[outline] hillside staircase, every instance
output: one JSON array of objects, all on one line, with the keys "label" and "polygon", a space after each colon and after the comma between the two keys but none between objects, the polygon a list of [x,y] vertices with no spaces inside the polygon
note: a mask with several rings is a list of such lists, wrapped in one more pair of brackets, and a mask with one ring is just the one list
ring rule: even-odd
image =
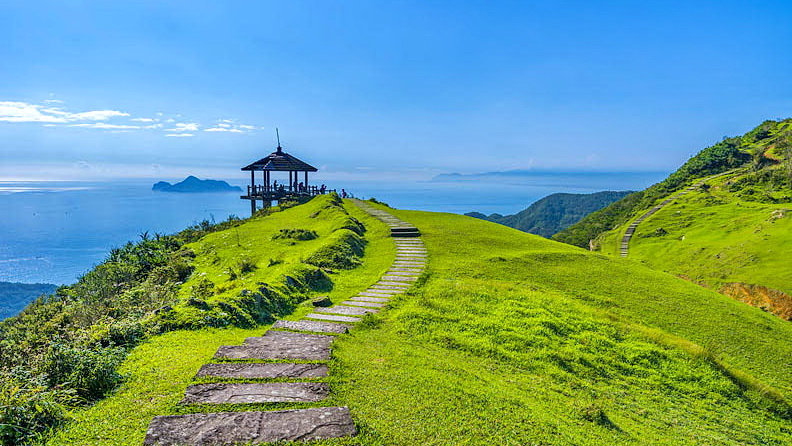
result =
[{"label": "hillside staircase", "polygon": [[638,225],[664,207],[691,191],[695,190],[708,181],[715,178],[732,172],[733,171],[728,171],[705,178],[659,203],[659,204],[655,206],[635,220],[628,226],[621,240],[620,249],[620,253],[621,257],[627,257],[629,250],[629,244],[638,226]]},{"label": "hillside staircase", "polygon": [[[214,357],[214,361],[201,367],[195,378],[198,382],[189,386],[180,404],[203,407],[267,403],[277,403],[321,406],[331,390],[327,383],[319,381],[328,376],[327,362],[331,359],[333,341],[346,333],[367,314],[386,310],[389,300],[412,287],[424,270],[427,260],[427,252],[416,228],[388,213],[359,200],[353,200],[358,207],[390,226],[397,250],[396,258],[391,267],[374,285],[338,305],[316,309],[299,321],[277,320],[263,336],[247,338],[242,345],[220,346]],[[255,411],[234,411],[158,416],[151,421],[144,441],[144,445],[196,445],[257,444],[282,441],[305,441],[354,436],[357,432],[350,410],[346,407],[312,407],[287,410]]]}]

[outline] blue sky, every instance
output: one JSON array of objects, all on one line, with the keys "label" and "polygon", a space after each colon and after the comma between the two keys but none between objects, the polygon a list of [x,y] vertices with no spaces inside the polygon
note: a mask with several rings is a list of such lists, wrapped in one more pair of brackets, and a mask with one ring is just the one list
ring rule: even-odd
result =
[{"label": "blue sky", "polygon": [[727,135],[742,134],[765,119],[792,117],[792,3],[780,1],[750,2],[713,1],[613,2],[567,1],[526,2],[352,1],[336,2],[194,1],[31,1],[3,2],[0,23],[0,179],[91,179],[121,177],[179,178],[189,173],[224,178],[239,176],[238,168],[272,151],[275,126],[280,128],[285,149],[321,168],[325,176],[367,176],[382,171],[394,176],[426,177],[445,172],[476,172],[517,169],[630,170],[671,170],[697,151]]}]

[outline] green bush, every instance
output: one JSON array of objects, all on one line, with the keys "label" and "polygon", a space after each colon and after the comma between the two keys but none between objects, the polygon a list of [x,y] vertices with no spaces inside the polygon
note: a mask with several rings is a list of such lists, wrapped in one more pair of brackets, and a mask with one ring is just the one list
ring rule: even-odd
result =
[{"label": "green bush", "polygon": [[62,387],[74,389],[77,396],[87,402],[98,400],[120,383],[123,377],[116,371],[116,367],[120,364],[124,357],[124,350],[120,348],[99,348],[95,350],[83,348],[70,347],[57,343],[53,343],[42,365],[42,371],[50,387]]},{"label": "green bush", "polygon": [[315,239],[319,236],[315,231],[311,230],[286,228],[284,229],[280,229],[278,233],[274,234],[272,237],[273,240],[280,239],[290,239],[302,241]]},{"label": "green bush", "polygon": [[361,236],[349,229],[341,229],[332,233],[328,238],[326,243],[305,260],[305,263],[324,268],[351,269],[359,265],[364,251],[365,241]]},{"label": "green bush", "polygon": [[52,390],[43,385],[34,383],[5,374],[0,374],[0,445],[23,445],[31,443],[40,437],[40,433],[65,422],[67,411],[64,403],[71,399],[71,393],[63,390]]}]

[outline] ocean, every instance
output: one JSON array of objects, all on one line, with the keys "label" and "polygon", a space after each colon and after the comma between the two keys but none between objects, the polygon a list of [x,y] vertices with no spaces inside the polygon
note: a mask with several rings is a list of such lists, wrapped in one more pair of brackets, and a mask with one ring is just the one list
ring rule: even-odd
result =
[{"label": "ocean", "polygon": [[[239,199],[239,193],[211,193],[189,194],[152,192],[152,181],[86,182],[0,182],[0,208],[3,216],[0,220],[0,281],[63,284],[73,283],[89,269],[103,260],[111,249],[140,238],[141,233],[172,233],[203,220],[223,221],[231,215],[246,217],[249,213],[249,202]],[[464,177],[456,180],[385,182],[352,180],[328,182],[328,187],[346,190],[360,198],[374,197],[397,208],[463,213],[472,211],[507,214],[518,212],[540,198],[556,192],[589,193],[604,190],[640,190],[660,180],[668,174],[660,172],[595,173],[569,173],[537,172],[517,175]],[[238,179],[228,182],[244,187],[245,183]]]}]

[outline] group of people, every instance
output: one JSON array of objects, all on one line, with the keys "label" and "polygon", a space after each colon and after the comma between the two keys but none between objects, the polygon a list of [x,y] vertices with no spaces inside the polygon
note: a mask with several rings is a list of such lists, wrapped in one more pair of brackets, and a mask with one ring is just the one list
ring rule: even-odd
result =
[{"label": "group of people", "polygon": [[[300,192],[308,192],[308,186],[302,182],[295,181],[293,185],[293,191]],[[285,192],[285,184],[278,184],[278,180],[275,180],[272,186],[273,190],[280,192]],[[327,192],[327,188],[325,184],[322,184],[318,189],[319,194],[324,194]],[[347,192],[342,188],[342,198],[348,198]]]}]

